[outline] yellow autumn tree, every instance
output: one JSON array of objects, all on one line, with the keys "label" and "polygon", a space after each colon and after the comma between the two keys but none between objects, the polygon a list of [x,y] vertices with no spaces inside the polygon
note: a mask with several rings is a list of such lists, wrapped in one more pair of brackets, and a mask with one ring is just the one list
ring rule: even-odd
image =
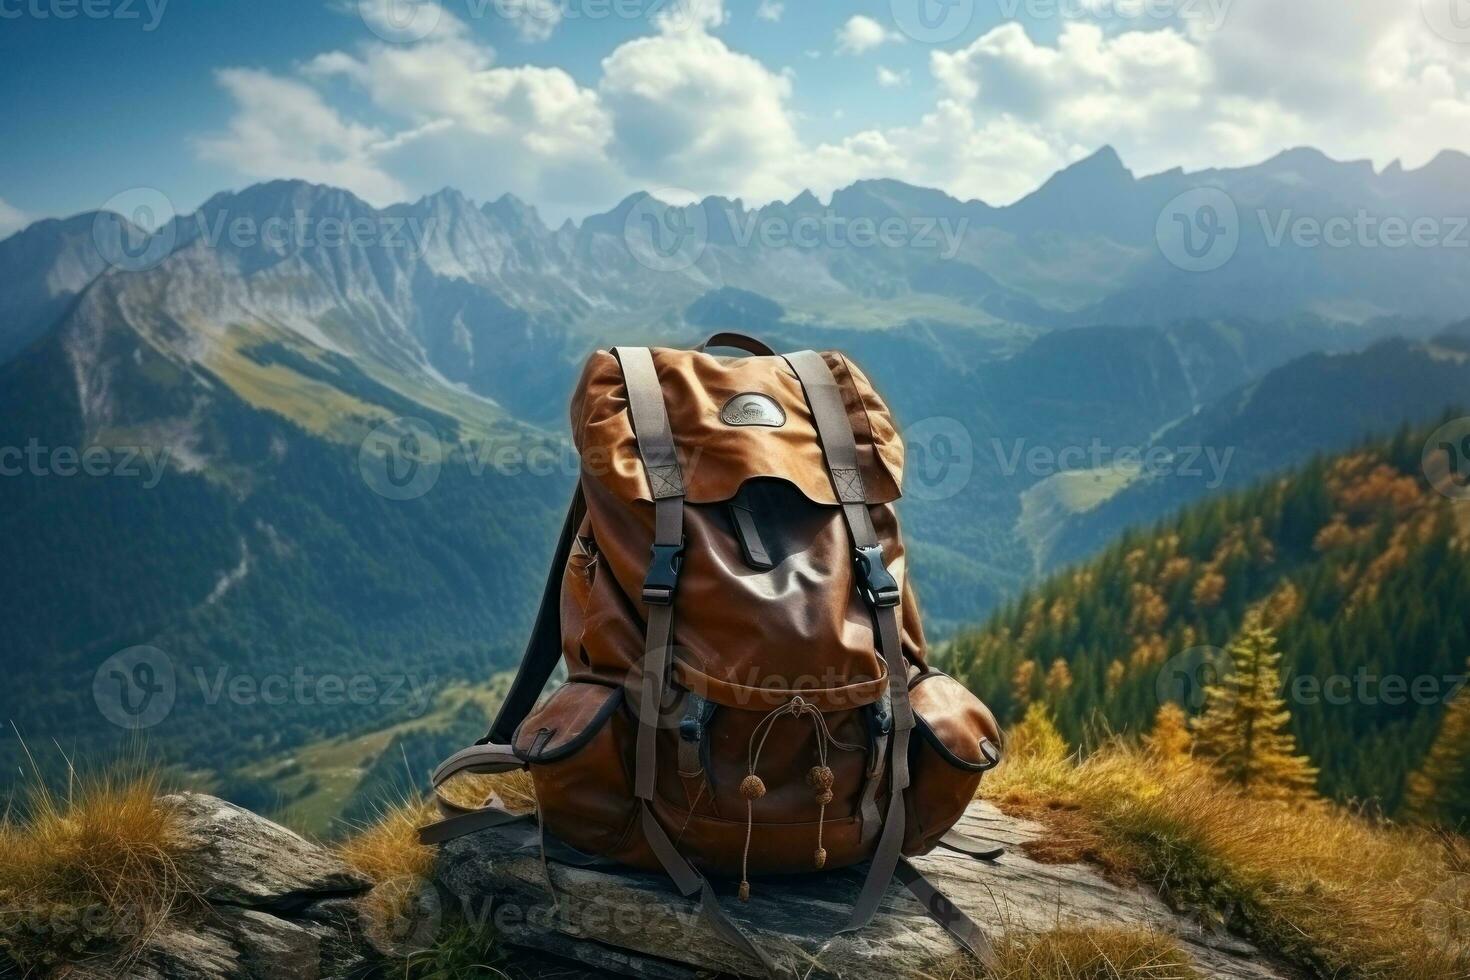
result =
[{"label": "yellow autumn tree", "polygon": [[1437,735],[1420,768],[1409,776],[1406,785],[1408,807],[1411,813],[1423,820],[1456,825],[1470,817],[1470,696],[1462,691],[1447,706]]},{"label": "yellow autumn tree", "polygon": [[1308,758],[1299,754],[1293,734],[1289,731],[1290,713],[1280,693],[1279,653],[1274,635],[1252,617],[1229,649],[1230,668],[1205,689],[1205,712],[1194,722],[1197,755],[1213,761],[1221,775],[1259,797],[1289,800],[1314,795],[1317,772]]},{"label": "yellow autumn tree", "polygon": [[1177,703],[1171,701],[1163,704],[1157,712],[1152,732],[1144,737],[1143,742],[1149,754],[1170,769],[1181,767],[1189,761],[1193,746],[1193,738],[1190,732],[1187,717],[1182,709]]},{"label": "yellow autumn tree", "polygon": [[1059,731],[1044,705],[1040,703],[1033,703],[1027,710],[1023,720],[1007,733],[1006,742],[1007,757],[1013,759],[1030,759],[1042,761],[1058,762],[1067,757],[1070,750],[1066,741]]},{"label": "yellow autumn tree", "polygon": [[1018,704],[1023,706],[1031,703],[1035,678],[1037,671],[1036,661],[1028,659],[1020,662],[1016,667],[1012,676],[1013,697]]},{"label": "yellow autumn tree", "polygon": [[1068,665],[1065,660],[1057,657],[1053,662],[1047,673],[1045,680],[1045,686],[1048,698],[1054,701],[1067,691],[1071,687],[1073,680],[1072,674]]}]

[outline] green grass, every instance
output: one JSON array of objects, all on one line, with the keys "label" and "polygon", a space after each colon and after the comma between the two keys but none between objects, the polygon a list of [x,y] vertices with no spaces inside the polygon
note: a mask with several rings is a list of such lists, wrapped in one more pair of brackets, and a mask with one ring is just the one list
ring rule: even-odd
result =
[{"label": "green grass", "polygon": [[1072,470],[1056,473],[1027,489],[1021,496],[1021,514],[1017,524],[1017,532],[1027,542],[1035,559],[1035,570],[1040,572],[1068,517],[1091,510],[1107,501],[1130,485],[1138,476],[1138,467],[1113,466],[1092,470]]}]

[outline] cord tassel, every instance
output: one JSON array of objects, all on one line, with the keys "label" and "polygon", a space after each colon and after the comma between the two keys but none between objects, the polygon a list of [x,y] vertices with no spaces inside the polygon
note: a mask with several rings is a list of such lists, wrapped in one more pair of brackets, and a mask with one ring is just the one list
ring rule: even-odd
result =
[{"label": "cord tassel", "polygon": [[814,866],[820,870],[826,866],[827,852],[823,844],[826,807],[833,802],[835,775],[828,764],[829,746],[846,751],[861,751],[862,747],[841,742],[834,738],[824,716],[818,708],[798,696],[788,703],[769,712],[752,732],[747,751],[747,774],[740,784],[740,793],[746,802],[746,834],[742,858],[742,872],[738,893],[740,901],[749,902],[751,889],[748,877],[748,865],[753,833],[753,802],[765,796],[768,788],[756,772],[761,754],[776,720],[788,714],[794,717],[811,716],[819,763],[808,771],[807,782],[813,788],[815,799],[819,806],[816,847],[813,853]]}]

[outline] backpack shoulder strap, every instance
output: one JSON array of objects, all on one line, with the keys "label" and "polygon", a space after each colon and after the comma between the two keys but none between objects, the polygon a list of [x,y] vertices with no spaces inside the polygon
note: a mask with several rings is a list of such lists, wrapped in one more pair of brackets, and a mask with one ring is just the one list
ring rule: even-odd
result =
[{"label": "backpack shoulder strap", "polygon": [[560,607],[562,578],[577,530],[585,514],[585,500],[579,483],[574,493],[563,524],[545,584],[536,619],[516,677],[488,733],[475,745],[509,744],[516,729],[534,707],[545,685],[561,659]]},{"label": "backpack shoulder strap", "polygon": [[844,932],[859,930],[870,922],[890,881],[897,870],[905,831],[904,793],[909,784],[908,745],[915,724],[908,693],[908,672],[902,648],[898,616],[901,590],[884,566],[882,550],[868,508],[857,455],[855,438],[840,389],[825,359],[810,349],[785,356],[803,387],[854,548],[854,563],[861,577],[860,587],[872,613],[879,652],[887,665],[894,729],[889,746],[890,794],[883,827],[867,878]]},{"label": "backpack shoulder strap", "polygon": [[655,530],[650,562],[640,597],[647,608],[644,657],[641,666],[637,708],[638,724],[635,757],[635,795],[645,803],[653,800],[656,774],[655,753],[659,709],[666,682],[671,653],[673,605],[684,545],[683,507],[684,489],[681,469],[651,351],[645,347],[617,347],[612,350],[622,367],[633,429],[655,507]]},{"label": "backpack shoulder strap", "polygon": [[710,882],[681,855],[652,810],[656,779],[656,743],[660,708],[667,681],[672,641],[672,615],[684,541],[683,517],[684,489],[681,470],[651,352],[643,347],[616,347],[613,352],[622,367],[634,432],[655,506],[655,532],[649,569],[641,592],[648,612],[645,628],[645,652],[640,668],[639,698],[634,706],[638,725],[635,752],[634,779],[642,832],[654,855],[681,895],[699,900],[702,918],[724,939],[760,964],[769,976],[780,975],[776,962],[721,908]]}]

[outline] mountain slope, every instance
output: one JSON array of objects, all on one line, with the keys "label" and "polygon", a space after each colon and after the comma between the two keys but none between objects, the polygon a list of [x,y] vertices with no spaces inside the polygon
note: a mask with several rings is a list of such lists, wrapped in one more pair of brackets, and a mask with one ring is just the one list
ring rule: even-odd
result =
[{"label": "mountain slope", "polygon": [[[0,446],[8,447],[0,487],[0,531],[14,560],[4,566],[8,679],[0,710],[39,751],[104,754],[117,745],[118,725],[145,729],[149,743],[167,760],[209,770],[226,770],[253,755],[405,717],[450,678],[480,677],[511,662],[542,585],[546,555],[572,478],[564,467],[528,470],[527,458],[566,459],[564,443],[440,377],[391,301],[400,270],[376,252],[302,247],[276,254],[186,241],[155,269],[101,276],[57,325],[0,368]],[[111,658],[138,645],[148,645],[146,672]],[[7,764],[20,760],[19,744],[9,737],[0,747]],[[162,716],[137,715],[151,702]]]},{"label": "mountain slope", "polygon": [[1448,700],[1463,681],[1469,632],[1461,608],[1470,583],[1470,529],[1461,504],[1434,490],[1424,472],[1456,494],[1443,451],[1431,449],[1423,472],[1420,458],[1430,431],[1423,430],[1314,462],[1294,473],[1193,507],[1145,532],[1130,532],[1095,559],[1025,592],[980,628],[955,639],[950,666],[1009,721],[1033,701],[1046,701],[1069,736],[1084,743],[1101,732],[1146,731],[1161,702],[1176,699],[1197,712],[1202,686],[1225,662],[1220,655],[1248,613],[1258,614],[1279,636],[1288,699],[1299,744],[1322,769],[1321,789],[1337,797],[1375,800],[1391,812],[1402,803],[1405,777],[1424,758]]},{"label": "mountain slope", "polygon": [[[1219,490],[1243,487],[1268,474],[1296,465],[1318,453],[1344,449],[1374,434],[1388,432],[1403,424],[1418,425],[1437,417],[1446,407],[1470,401],[1470,355],[1462,339],[1448,333],[1430,341],[1384,340],[1360,352],[1307,354],[1229,393],[1158,435],[1153,445],[1172,454],[1179,465],[1161,468],[1157,476],[1138,480],[1094,508],[1069,517],[1055,532],[1057,544],[1047,555],[1047,564],[1054,568],[1094,553],[1124,527],[1145,524]],[[1212,459],[1221,461],[1218,470],[1202,465]]]},{"label": "mountain slope", "polygon": [[109,268],[99,243],[99,233],[142,235],[117,216],[102,216],[88,212],[65,220],[49,219],[34,224],[0,242],[0,342],[0,364],[9,359],[47,330],[86,287]]}]

